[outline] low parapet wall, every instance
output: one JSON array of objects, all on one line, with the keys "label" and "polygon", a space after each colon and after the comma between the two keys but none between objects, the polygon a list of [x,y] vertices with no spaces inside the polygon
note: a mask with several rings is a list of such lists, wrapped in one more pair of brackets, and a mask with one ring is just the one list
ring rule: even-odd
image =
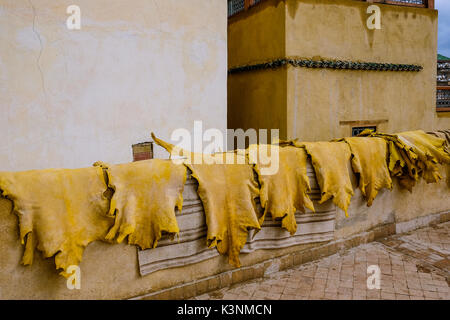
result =
[{"label": "low parapet wall", "polygon": [[35,254],[33,265],[27,267],[20,265],[23,249],[19,239],[17,218],[12,212],[12,203],[8,200],[0,197],[0,299],[121,299],[134,298],[165,299],[187,298],[239,282],[259,277],[294,265],[299,264],[395,233],[396,229],[404,231],[435,221],[447,221],[450,217],[450,197],[444,170],[440,170],[445,177],[438,184],[427,184],[422,181],[414,188],[412,194],[395,184],[393,191],[381,190],[372,207],[368,208],[356,184],[356,177],[351,173],[355,193],[350,206],[348,218],[329,201],[321,205],[317,204],[319,192],[313,170],[309,164],[308,173],[313,191],[311,197],[319,214],[297,214],[298,228],[297,234],[290,239],[281,228],[274,228],[275,223],[268,218],[260,234],[246,244],[240,258],[243,267],[236,269],[229,265],[226,257],[216,255],[215,249],[207,249],[204,234],[204,216],[202,207],[195,191],[196,185],[194,180],[188,179],[184,193],[185,203],[183,214],[177,217],[181,231],[179,242],[162,240],[159,247],[151,250],[139,251],[136,247],[124,244],[116,245],[99,242],[92,243],[85,251],[81,265],[81,290],[68,290],[65,279],[56,272],[53,259],[44,259],[40,253]]}]

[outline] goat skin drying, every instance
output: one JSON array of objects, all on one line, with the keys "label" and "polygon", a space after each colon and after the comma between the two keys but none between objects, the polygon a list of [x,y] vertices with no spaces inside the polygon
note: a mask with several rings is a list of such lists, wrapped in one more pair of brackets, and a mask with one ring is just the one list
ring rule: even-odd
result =
[{"label": "goat skin drying", "polygon": [[311,158],[312,164],[314,168],[317,180],[321,190],[321,199],[318,203],[322,203],[330,199],[341,209],[344,211],[346,216],[348,216],[348,209],[351,198],[354,194],[350,178],[348,165],[350,161],[351,152],[346,142],[303,142],[293,141],[292,144],[297,147],[304,148]]},{"label": "goat skin drying", "polygon": [[438,182],[441,178],[437,164],[450,164],[450,156],[444,149],[445,140],[425,133],[426,132],[420,131],[413,131],[398,133],[398,137],[407,145],[411,147],[413,151],[417,154],[418,161],[416,163],[419,173],[427,183],[431,183]]},{"label": "goat skin drying", "polygon": [[[314,212],[314,206],[307,193],[311,192],[309,180],[306,167],[307,161],[307,155],[304,149],[290,146],[284,147],[279,147],[275,145],[269,145],[265,147],[272,153],[277,151],[279,155],[279,165],[276,173],[265,175],[261,173],[262,161],[255,161],[255,170],[258,174],[258,178],[261,186],[260,193],[260,197],[261,205],[264,209],[264,213],[260,221],[261,225],[267,213],[270,213],[274,220],[281,220],[281,226],[294,235],[297,230],[297,223],[295,217],[295,211],[305,212],[304,206]],[[251,145],[249,148],[249,153],[255,152],[257,154],[256,150],[260,145]]]},{"label": "goat skin drying", "polygon": [[441,178],[437,164],[450,164],[450,156],[444,147],[445,140],[428,134],[421,130],[404,132],[395,134],[384,134],[365,130],[359,136],[379,137],[384,139],[388,142],[389,148],[389,169],[392,176],[397,177],[400,185],[412,192],[412,188],[421,177],[427,182],[430,183],[439,181]]},{"label": "goat skin drying", "polygon": [[359,178],[359,187],[363,195],[367,201],[367,206],[371,206],[380,189],[385,188],[392,189],[392,180],[387,165],[387,157],[388,153],[386,141],[380,138],[353,137],[347,138],[343,140],[349,144],[352,155],[351,161],[353,172],[357,174]]},{"label": "goat skin drying", "polygon": [[[433,132],[428,132],[428,134],[430,134],[444,140],[444,150],[449,156],[450,154],[450,130],[441,130]],[[446,169],[447,182],[447,186],[450,187],[450,163],[446,163],[448,164],[444,165]]]},{"label": "goat skin drying", "polygon": [[[176,161],[151,160],[119,165],[97,163],[94,167],[81,169],[54,169],[17,172],[0,172],[0,194],[15,203],[13,209],[19,219],[20,238],[25,248],[21,263],[28,265],[32,263],[35,249],[41,251],[46,258],[54,256],[56,268],[62,270],[61,274],[67,277],[68,267],[80,264],[85,246],[94,241],[101,240],[122,242],[127,237],[129,244],[135,244],[143,249],[156,247],[164,231],[173,236],[179,232],[175,212],[175,207],[181,212],[183,200],[182,195],[186,178],[186,166],[192,170],[192,175],[199,183],[198,193],[203,204],[208,228],[206,245],[217,248],[220,254],[227,254],[232,265],[240,267],[239,254],[247,239],[250,228],[260,230],[266,214],[270,213],[275,220],[281,220],[281,226],[293,234],[297,231],[295,212],[307,208],[314,211],[314,206],[308,196],[310,189],[306,168],[307,159],[310,155],[321,193],[320,204],[330,199],[346,213],[353,193],[349,172],[350,164],[359,181],[359,186],[370,207],[381,188],[392,188],[392,177],[398,178],[400,185],[410,190],[421,177],[428,183],[440,181],[439,164],[450,168],[449,144],[440,137],[449,138],[448,132],[428,134],[420,130],[389,134],[364,131],[360,136],[329,142],[314,142],[282,141],[281,146],[263,145],[278,153],[276,172],[264,174],[265,164],[252,162],[249,155],[257,145],[250,146],[248,150],[238,150],[210,155],[191,153],[153,137],[156,143],[167,149],[172,155],[182,155],[184,159]],[[259,196],[264,212],[259,211],[254,201]],[[254,179],[256,171],[260,185]],[[234,159],[233,164],[228,164],[230,159]]]},{"label": "goat skin drying", "polygon": [[66,271],[70,265],[77,265],[81,262],[84,249],[91,242],[104,239],[114,220],[107,216],[109,201],[103,194],[107,188],[101,168],[92,167],[80,169],[59,169],[37,170],[21,172],[0,172],[0,189],[3,190],[3,195],[14,202],[14,210],[19,219],[20,238],[25,247],[22,263],[31,266],[35,247],[46,257],[55,256],[56,269],[62,269],[61,275],[68,277]]},{"label": "goat skin drying", "polygon": [[[209,155],[193,154],[183,149],[182,154],[189,159],[185,163],[192,172],[192,176],[199,182],[198,195],[202,201],[206,217],[207,231],[207,246],[211,248],[216,247],[219,253],[223,255],[228,254],[230,264],[236,267],[240,267],[239,253],[247,241],[249,229],[261,229],[255,200],[259,195],[258,185],[254,178],[253,168],[246,160],[245,154],[229,153],[221,153],[214,156]],[[179,150],[173,145],[158,139],[152,134],[153,140],[172,154],[176,149],[179,156]],[[209,163],[217,160],[222,163],[210,164],[196,164],[195,158],[201,158]],[[224,159],[229,156],[236,157],[236,164],[226,164]]]},{"label": "goat skin drying", "polygon": [[115,223],[106,236],[106,240],[116,239],[119,244],[128,236],[128,244],[136,244],[142,249],[155,248],[164,231],[172,236],[179,233],[175,212],[175,206],[181,213],[183,201],[182,195],[186,178],[186,168],[182,165],[177,165],[169,161],[154,159],[117,165],[100,164],[107,170],[109,185],[115,191],[111,201],[109,215],[115,216]]}]

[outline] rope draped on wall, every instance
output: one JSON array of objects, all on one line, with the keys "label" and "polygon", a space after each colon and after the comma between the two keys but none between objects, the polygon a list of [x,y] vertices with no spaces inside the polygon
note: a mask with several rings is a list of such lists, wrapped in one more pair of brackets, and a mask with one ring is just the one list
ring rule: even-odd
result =
[{"label": "rope draped on wall", "polygon": [[404,64],[382,63],[366,62],[344,61],[339,60],[335,61],[329,60],[316,60],[306,59],[284,58],[282,59],[275,59],[267,62],[261,63],[244,65],[244,66],[233,67],[228,70],[228,74],[233,74],[257,70],[274,69],[280,68],[286,65],[290,65],[294,67],[317,68],[352,70],[381,71],[400,71],[419,72],[424,68],[420,65]]}]

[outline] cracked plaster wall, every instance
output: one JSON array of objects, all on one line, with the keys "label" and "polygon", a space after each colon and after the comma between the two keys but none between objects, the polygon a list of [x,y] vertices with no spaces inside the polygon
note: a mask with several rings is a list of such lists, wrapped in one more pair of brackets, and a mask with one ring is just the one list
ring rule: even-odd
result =
[{"label": "cracked plaster wall", "polygon": [[[225,130],[227,113],[226,108],[227,50],[226,46],[227,18],[226,2],[219,0],[192,0],[188,1],[166,0],[98,0],[94,1],[84,0],[0,0],[0,135],[2,139],[0,146],[0,170],[22,170],[61,167],[73,168],[87,166],[98,160],[115,163],[132,161],[131,144],[150,140],[150,131],[155,131],[162,139],[168,139],[173,129],[184,128],[192,131],[194,120],[203,120],[203,127]],[[67,6],[77,4],[81,10],[81,30],[69,30],[66,26]],[[155,148],[155,157],[166,157],[161,148]]]}]

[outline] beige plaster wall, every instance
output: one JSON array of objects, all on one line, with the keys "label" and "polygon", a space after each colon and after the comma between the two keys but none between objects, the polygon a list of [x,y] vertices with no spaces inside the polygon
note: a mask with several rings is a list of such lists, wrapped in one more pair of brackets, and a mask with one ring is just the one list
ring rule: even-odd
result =
[{"label": "beige plaster wall", "polygon": [[[21,170],[54,167],[83,167],[99,160],[114,163],[128,162],[132,159],[131,144],[150,140],[150,131],[156,132],[161,138],[168,139],[175,128],[193,129],[193,120],[203,120],[204,128],[226,129],[227,15],[226,2],[221,0],[156,0],[152,1],[142,0],[80,0],[75,2],[81,9],[81,30],[70,30],[66,27],[67,7],[75,3],[69,0],[0,0],[0,135],[3,141],[0,145],[0,170]],[[155,150],[158,157],[161,150]]]},{"label": "beige plaster wall", "polygon": [[433,10],[389,5],[381,5],[381,30],[369,30],[366,26],[368,3],[348,0],[333,1],[327,0],[288,0],[286,19],[286,55],[302,57],[357,61],[414,64],[422,65],[424,69],[420,72],[382,72],[348,71],[324,69],[288,68],[288,138],[300,137],[304,140],[322,140],[351,135],[351,127],[348,121],[383,121],[378,126],[378,131],[393,132],[420,129],[431,131],[450,127],[448,118],[439,117],[435,110],[436,64],[437,40],[437,11]]},{"label": "beige plaster wall", "polygon": [[[251,128],[274,129],[280,129],[280,136],[285,137],[287,128],[286,110],[287,86],[287,73],[285,69],[279,69],[272,72],[258,71],[247,73],[228,75],[228,128],[246,130]],[[234,18],[230,18],[228,26],[228,66],[231,67],[266,61],[275,57],[284,57],[286,48],[285,41],[285,17],[286,11],[283,1],[275,0],[266,0],[249,11],[240,14]]]},{"label": "beige plaster wall", "polygon": [[286,105],[287,93],[287,69],[281,68],[270,72],[262,71],[257,71],[250,73],[233,74],[229,76],[228,91],[228,127],[238,129],[240,128],[246,130],[251,128],[264,129],[279,129],[280,137],[286,137],[287,129],[287,109],[282,107]]},{"label": "beige plaster wall", "polygon": [[236,16],[230,18],[228,24],[228,63],[229,67],[244,65],[248,63],[262,62],[275,57],[284,57],[286,50],[286,14],[285,3],[280,0],[266,0],[253,7],[249,11],[240,13]]},{"label": "beige plaster wall", "polygon": [[399,223],[409,221],[421,217],[450,211],[450,189],[447,183],[448,172],[441,166],[440,171],[443,179],[438,183],[428,184],[422,180],[414,187],[412,193],[400,187],[394,178],[394,186],[391,191],[386,189],[381,190],[371,207],[367,207],[360,191],[357,185],[356,177],[352,173],[351,175],[354,192],[349,209],[349,218],[345,218],[345,214],[339,209],[336,218],[336,222],[335,239],[345,239],[353,235],[372,229],[377,226],[389,223]]}]

